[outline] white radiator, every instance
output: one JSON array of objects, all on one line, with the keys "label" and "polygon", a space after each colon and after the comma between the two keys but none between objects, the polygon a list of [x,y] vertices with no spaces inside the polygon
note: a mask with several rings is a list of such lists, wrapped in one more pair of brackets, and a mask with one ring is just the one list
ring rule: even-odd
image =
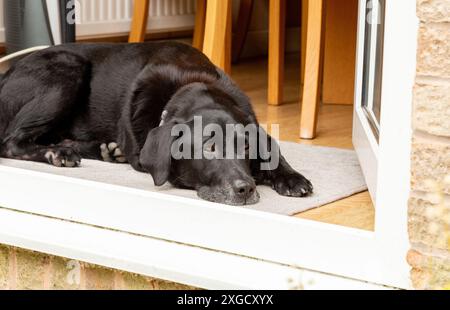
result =
[{"label": "white radiator", "polygon": [[0,0],[0,42],[5,42],[5,33],[4,24],[3,7],[3,0]]},{"label": "white radiator", "polygon": [[[76,30],[78,38],[89,37],[97,37],[124,34],[129,33],[133,10],[133,0],[76,0],[77,14],[76,12],[77,26]],[[151,0],[150,3],[148,27],[148,32],[157,32],[192,29],[194,24],[196,4],[196,0]],[[3,9],[3,0],[0,0],[0,42],[4,42]]]},{"label": "white radiator", "polygon": [[[77,19],[77,36],[82,37],[121,34],[129,32],[133,9],[133,0],[78,0]],[[158,32],[172,30],[188,29],[194,27],[195,6],[196,0],[152,0],[150,3],[148,27],[148,32]]]}]

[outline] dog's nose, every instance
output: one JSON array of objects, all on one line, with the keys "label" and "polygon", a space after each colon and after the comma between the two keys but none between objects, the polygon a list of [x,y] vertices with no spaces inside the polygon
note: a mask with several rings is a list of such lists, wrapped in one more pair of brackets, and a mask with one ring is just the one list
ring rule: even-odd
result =
[{"label": "dog's nose", "polygon": [[243,180],[236,180],[233,185],[233,187],[235,194],[239,197],[244,199],[248,198],[254,193],[256,189],[255,185]]}]

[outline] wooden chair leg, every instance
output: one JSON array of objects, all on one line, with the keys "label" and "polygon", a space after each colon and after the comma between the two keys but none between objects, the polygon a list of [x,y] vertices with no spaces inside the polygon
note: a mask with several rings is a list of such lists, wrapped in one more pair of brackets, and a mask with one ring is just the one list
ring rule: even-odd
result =
[{"label": "wooden chair leg", "polygon": [[269,56],[268,79],[268,103],[271,105],[278,105],[282,103],[283,99],[284,69],[285,39],[285,27],[286,5],[286,0],[270,0],[269,17]]},{"label": "wooden chair leg", "polygon": [[237,26],[234,32],[232,47],[232,59],[233,63],[237,62],[240,57],[247,37],[252,15],[254,3],[254,0],[241,0],[240,3],[239,13],[237,21]]},{"label": "wooden chair leg", "polygon": [[308,17],[306,51],[305,72],[302,101],[302,108],[300,130],[300,137],[304,139],[312,139],[316,136],[317,120],[319,107],[320,95],[321,59],[321,51],[323,20],[323,16],[324,0],[308,0]]},{"label": "wooden chair leg", "polygon": [[301,0],[302,2],[302,6],[301,11],[302,9],[301,20],[301,85],[304,85],[305,62],[306,58],[306,46],[307,36],[308,14],[308,0]]},{"label": "wooden chair leg", "polygon": [[204,38],[205,28],[206,14],[207,0],[197,0],[197,7],[195,19],[195,24],[193,40],[193,46],[199,50],[202,51]]},{"label": "wooden chair leg", "polygon": [[225,39],[225,46],[223,50],[220,62],[220,66],[227,74],[231,74],[232,52],[232,7],[231,3],[228,7],[227,16]]},{"label": "wooden chair leg", "polygon": [[129,37],[129,42],[132,43],[143,42],[145,39],[148,18],[149,6],[149,0],[134,0],[134,6],[132,22],[131,29]]},{"label": "wooden chair leg", "polygon": [[230,47],[231,43],[231,0],[208,0],[207,7],[203,52],[214,64],[222,69],[226,72],[229,72],[231,67]]}]

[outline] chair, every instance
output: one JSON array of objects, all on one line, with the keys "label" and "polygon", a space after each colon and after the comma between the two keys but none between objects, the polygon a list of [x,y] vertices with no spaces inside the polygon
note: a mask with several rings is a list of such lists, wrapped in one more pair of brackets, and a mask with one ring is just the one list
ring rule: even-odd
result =
[{"label": "chair", "polygon": [[135,0],[134,3],[133,15],[132,19],[131,28],[129,36],[129,43],[135,43],[142,42],[145,40],[145,36],[147,27],[149,4],[150,0]]},{"label": "chair", "polygon": [[[317,120],[319,108],[321,79],[322,79],[322,54],[324,14],[324,0],[302,0],[302,63],[301,67],[303,87],[302,94],[302,102],[300,126],[300,137],[304,139],[312,139],[316,136]],[[204,53],[215,64],[229,74],[231,70],[232,12],[232,0],[197,0],[197,9],[193,45]],[[268,103],[272,105],[280,105],[283,99],[284,51],[285,36],[284,31],[286,11],[286,0],[270,0],[269,25],[269,34]],[[129,42],[140,42],[144,41],[148,15],[149,0],[135,0],[134,12]],[[241,0],[240,15],[241,22],[238,24],[243,25],[236,36],[233,43],[238,49],[242,47],[248,27],[253,0]]]},{"label": "chair", "polygon": [[[230,74],[231,68],[231,54],[233,45],[233,55],[238,58],[242,50],[249,25],[254,0],[241,0],[239,11],[238,23],[242,26],[237,31],[232,45],[232,9],[231,0],[197,0],[197,10],[195,20],[195,27],[193,41],[193,46],[202,51],[210,58],[212,62]],[[150,0],[135,0],[132,23],[129,39],[130,43],[144,41],[147,26],[149,5]]]},{"label": "chair", "polygon": [[[302,20],[302,77],[304,81],[302,111],[300,124],[300,136],[305,139],[311,139],[315,137],[316,133],[320,94],[319,90],[321,78],[321,55],[323,38],[322,37],[324,0],[302,0],[303,11]],[[228,72],[231,65],[230,53],[231,21],[231,0],[208,0],[206,19],[205,41],[203,47],[203,52],[216,64]],[[285,30],[286,0],[270,0],[269,25],[269,34],[268,103],[274,105],[278,105],[282,103],[283,79],[284,72]]]},{"label": "chair", "polygon": [[[301,69],[302,99],[300,129],[300,137],[304,139],[315,139],[317,128],[317,120],[320,101],[329,104],[352,105],[354,93],[356,37],[358,12],[358,0],[302,0]],[[268,104],[277,105],[282,103],[284,52],[284,29],[286,0],[270,0],[270,32],[268,98]]]},{"label": "chair", "polygon": [[320,102],[320,90],[323,64],[322,60],[323,28],[324,4],[324,0],[303,0],[303,41],[302,78],[303,82],[301,115],[300,126],[300,137],[304,139],[312,139],[316,137],[318,113]]},{"label": "chair", "polygon": [[[143,42],[145,38],[147,27],[149,7],[150,5],[150,0],[135,0],[134,5],[132,21],[131,28],[129,36],[129,42],[134,43]],[[203,47],[203,39],[205,26],[206,10],[206,0],[197,0],[197,11],[195,19],[195,28],[193,42],[193,46],[201,50]]]},{"label": "chair", "polygon": [[[303,85],[302,94],[302,102],[300,126],[300,137],[304,139],[313,139],[316,134],[318,112],[319,108],[321,72],[322,44],[323,40],[322,35],[324,0],[302,0],[302,51],[301,72]],[[284,64],[285,42],[285,28],[286,0],[270,0],[269,25],[269,56],[268,79],[268,103],[271,105],[281,105],[283,98]]]},{"label": "chair", "polygon": [[232,29],[232,0],[208,0],[207,3],[206,10],[205,29],[203,47],[203,53],[215,64],[229,74],[231,70],[231,51]]}]

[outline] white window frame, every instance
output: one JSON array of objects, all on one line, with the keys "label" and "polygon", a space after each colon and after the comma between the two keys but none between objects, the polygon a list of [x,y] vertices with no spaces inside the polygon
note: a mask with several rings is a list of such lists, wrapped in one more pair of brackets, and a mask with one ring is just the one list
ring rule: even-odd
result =
[{"label": "white window frame", "polygon": [[[407,231],[407,203],[409,192],[412,87],[415,78],[417,37],[416,0],[387,0],[386,9],[381,127],[379,144],[376,156],[378,162],[376,183],[377,191],[375,232],[371,232],[257,211],[66,177],[0,166],[0,235],[0,243],[44,252],[207,288],[288,288],[297,277],[305,277],[305,272],[318,281],[326,281],[340,287],[363,287],[361,281],[401,288],[410,288],[409,268],[405,259],[409,246]],[[360,98],[361,53],[358,53],[356,100]],[[362,44],[362,33],[359,29],[358,46]]]}]

